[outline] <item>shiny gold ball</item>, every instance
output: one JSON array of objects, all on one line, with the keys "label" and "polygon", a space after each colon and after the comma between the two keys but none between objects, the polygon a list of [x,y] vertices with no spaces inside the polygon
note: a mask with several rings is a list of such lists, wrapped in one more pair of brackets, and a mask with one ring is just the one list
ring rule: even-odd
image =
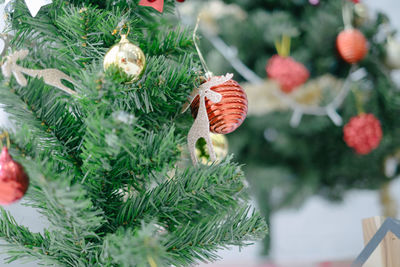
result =
[{"label": "shiny gold ball", "polygon": [[121,41],[110,48],[110,50],[106,53],[103,64],[105,71],[111,66],[116,66],[126,74],[129,76],[128,81],[136,81],[140,77],[144,70],[146,63],[146,59],[144,54],[142,50],[137,46],[132,43],[128,40],[126,35],[121,35]]},{"label": "shiny gold ball", "polygon": [[[213,147],[216,155],[217,161],[220,161],[224,159],[228,154],[228,141],[224,134],[218,134],[210,133],[210,136]],[[205,164],[211,163],[209,155],[205,141],[202,139],[200,139],[204,141],[197,144],[196,151],[197,156],[202,163]]]}]

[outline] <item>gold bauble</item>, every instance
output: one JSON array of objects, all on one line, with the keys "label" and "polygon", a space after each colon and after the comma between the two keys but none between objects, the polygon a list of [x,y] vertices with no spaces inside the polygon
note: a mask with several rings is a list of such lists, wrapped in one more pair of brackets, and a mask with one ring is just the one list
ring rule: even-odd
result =
[{"label": "gold bauble", "polygon": [[[210,133],[210,136],[213,147],[216,155],[217,161],[220,161],[224,159],[228,154],[228,141],[224,134],[218,134]],[[209,156],[205,142],[202,142],[197,146],[196,151],[197,156],[199,159],[203,164],[207,164],[211,163],[209,157]]]},{"label": "gold bauble", "polygon": [[121,39],[120,42],[111,47],[109,51],[105,54],[103,65],[105,71],[112,65],[116,66],[129,76],[129,81],[136,81],[140,77],[144,70],[146,63],[146,59],[144,54],[142,50],[137,46],[132,43],[128,40],[126,35],[121,35]]},{"label": "gold bauble", "polygon": [[355,21],[356,26],[360,26],[362,25],[369,20],[369,10],[367,5],[363,3],[358,3],[354,5]]},{"label": "gold bauble", "polygon": [[400,42],[390,37],[387,42],[385,51],[386,49],[385,62],[386,66],[390,68],[391,69],[400,69]]}]

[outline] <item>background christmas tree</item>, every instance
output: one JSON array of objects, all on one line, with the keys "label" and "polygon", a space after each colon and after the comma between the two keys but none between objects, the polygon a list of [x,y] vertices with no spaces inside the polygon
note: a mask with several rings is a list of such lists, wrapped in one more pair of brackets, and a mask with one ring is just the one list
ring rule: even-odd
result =
[{"label": "background christmas tree", "polygon": [[[343,140],[343,128],[335,125],[328,117],[304,116],[298,127],[291,127],[290,122],[293,111],[283,107],[282,103],[276,103],[271,107],[272,97],[279,102],[269,91],[271,84],[267,82],[262,86],[247,86],[250,106],[257,101],[264,110],[253,112],[238,131],[228,136],[230,148],[238,157],[239,161],[245,162],[245,171],[267,221],[271,213],[283,207],[300,205],[305,198],[313,194],[321,195],[333,200],[339,200],[347,190],[356,188],[365,189],[377,189],[387,184],[397,173],[396,169],[390,173],[385,173],[387,160],[398,162],[399,134],[399,94],[390,77],[390,69],[387,64],[387,36],[393,34],[386,16],[380,13],[373,17],[366,17],[365,6],[360,5],[352,8],[354,25],[365,35],[369,43],[369,51],[365,59],[357,65],[366,72],[365,78],[351,84],[351,91],[338,111],[345,124],[350,118],[357,115],[361,108],[368,113],[372,113],[380,120],[383,131],[383,138],[378,148],[367,155],[357,155]],[[237,52],[237,57],[261,78],[267,78],[265,67],[270,57],[277,53],[275,43],[285,35],[291,37],[291,56],[306,66],[311,75],[310,79],[319,86],[318,79],[325,79],[331,84],[343,84],[349,73],[351,65],[342,60],[336,49],[336,39],[343,27],[342,8],[345,1],[319,1],[297,0],[283,1],[265,0],[225,0],[225,4],[236,4],[224,7],[226,14],[218,14],[213,17],[204,15],[207,26],[203,46],[208,48],[206,59],[217,74],[235,70],[230,63],[215,48],[215,40],[212,40],[214,33]],[[295,94],[306,103],[323,102],[324,98],[299,88]],[[265,239],[266,253],[269,248],[269,241]],[[236,78],[240,79],[242,73],[236,71]],[[225,53],[225,57],[230,57],[229,53]],[[258,87],[252,91],[249,87]],[[257,89],[257,94],[251,95]]]},{"label": "background christmas tree", "polygon": [[[189,94],[199,83],[200,68],[191,37],[191,30],[180,26],[177,21],[166,15],[174,10],[175,1],[165,1],[164,13],[160,14],[152,8],[139,6],[137,1],[66,1],[54,0],[52,4],[44,6],[36,17],[32,17],[23,0],[16,0],[8,19],[12,39],[8,54],[21,49],[29,49],[29,57],[16,63],[30,69],[59,69],[73,78],[75,94],[67,94],[54,87],[45,84],[43,79],[28,78],[27,86],[21,87],[14,78],[8,79],[0,74],[0,103],[10,115],[16,129],[1,129],[10,132],[11,143],[10,154],[26,168],[31,184],[23,203],[37,209],[51,224],[43,233],[34,233],[14,220],[11,214],[2,209],[0,220],[0,237],[8,243],[1,250],[9,255],[8,262],[19,259],[35,260],[46,266],[186,266],[199,260],[208,261],[216,259],[216,250],[231,245],[244,245],[249,241],[261,238],[266,233],[266,227],[261,217],[248,206],[243,174],[237,164],[228,159],[210,166],[193,167],[182,159],[181,152],[192,120],[189,114],[181,115],[180,111]],[[123,26],[132,30],[128,38],[145,52],[147,63],[143,75],[135,82],[126,83],[126,78],[116,68],[103,72],[103,58],[108,49],[119,40],[118,29]]]}]

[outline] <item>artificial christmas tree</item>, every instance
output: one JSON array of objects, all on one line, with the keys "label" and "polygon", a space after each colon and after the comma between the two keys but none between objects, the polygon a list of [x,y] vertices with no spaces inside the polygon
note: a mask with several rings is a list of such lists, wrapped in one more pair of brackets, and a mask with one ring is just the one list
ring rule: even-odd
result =
[{"label": "artificial christmas tree", "polygon": [[[347,190],[356,188],[378,189],[390,182],[398,172],[398,167],[390,173],[386,171],[386,162],[399,162],[398,151],[400,144],[400,121],[397,115],[400,110],[399,92],[390,77],[390,71],[385,64],[390,51],[386,51],[388,41],[393,39],[393,31],[385,14],[379,13],[372,18],[360,20],[358,16],[364,16],[351,1],[266,0],[225,0],[226,6],[218,10],[240,10],[225,15],[205,16],[204,29],[204,46],[210,50],[205,57],[211,67],[220,72],[234,72],[239,81],[253,83],[247,91],[250,107],[254,102],[259,103],[260,111],[252,111],[240,129],[228,137],[231,151],[239,156],[239,161],[246,163],[245,170],[260,207],[268,221],[270,214],[283,207],[298,206],[310,195],[317,194],[339,201]],[[307,83],[288,94],[282,94],[277,91],[283,82],[278,80],[278,87],[266,75],[265,66],[270,58],[276,54],[276,44],[283,36],[291,37],[291,57],[305,66],[310,73],[310,78]],[[347,145],[344,139],[343,127],[350,119],[360,113],[360,105],[365,113],[372,113],[380,123],[373,122],[366,135],[353,136],[352,142],[365,144],[364,140],[368,140],[368,155],[360,155]],[[356,32],[356,36],[340,36],[337,44],[338,36],[346,27],[350,23]],[[204,8],[206,15],[211,13],[206,4]],[[266,254],[270,244],[266,239]],[[291,83],[290,78],[285,78],[286,83]],[[244,63],[251,71],[239,64]],[[266,102],[263,108],[262,99]]]},{"label": "artificial christmas tree", "polygon": [[[244,245],[265,235],[266,227],[262,219],[246,202],[247,196],[240,168],[228,158],[214,164],[195,167],[181,156],[192,119],[189,114],[181,115],[180,110],[192,90],[199,86],[201,72],[189,30],[182,27],[168,13],[174,10],[175,0],[165,1],[163,14],[150,7],[139,6],[138,1],[67,1],[55,0],[41,8],[35,18],[29,13],[24,0],[14,0],[8,18],[11,44],[2,63],[3,74],[0,74],[0,102],[14,123],[14,128],[8,129],[11,141],[10,150],[14,158],[23,165],[30,178],[31,184],[23,203],[38,209],[51,225],[42,233],[33,233],[27,228],[15,222],[12,215],[2,210],[0,220],[0,237],[8,243],[1,251],[9,254],[8,262],[20,259],[35,260],[46,266],[186,266],[200,260],[210,261],[217,259],[216,250],[229,245]],[[125,38],[142,49],[146,58],[146,64],[127,54],[119,54],[116,63],[103,69],[105,53],[120,40],[118,33],[124,34],[128,28],[132,31]],[[142,66],[132,79],[128,67]]]}]

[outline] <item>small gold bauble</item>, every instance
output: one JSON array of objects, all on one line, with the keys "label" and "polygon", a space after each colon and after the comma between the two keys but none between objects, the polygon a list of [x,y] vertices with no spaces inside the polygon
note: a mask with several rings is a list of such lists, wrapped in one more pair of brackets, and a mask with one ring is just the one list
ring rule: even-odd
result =
[{"label": "small gold bauble", "polygon": [[360,26],[362,25],[369,20],[369,10],[367,5],[363,3],[358,3],[354,5],[355,21],[356,26]]},{"label": "small gold bauble", "polygon": [[[218,134],[210,133],[210,136],[213,147],[216,155],[217,161],[220,161],[224,159],[228,154],[228,141],[224,134]],[[209,155],[207,149],[206,143],[204,142],[199,142],[196,151],[197,156],[203,164],[206,164],[211,163],[209,159]]]},{"label": "small gold bauble", "polygon": [[129,81],[136,81],[144,71],[146,60],[145,56],[142,50],[137,46],[132,43],[128,40],[126,35],[121,35],[121,39],[120,42],[111,47],[109,51],[106,53],[103,64],[105,71],[112,65],[116,66],[129,76]]},{"label": "small gold bauble", "polygon": [[390,37],[388,40],[385,48],[386,48],[385,62],[386,66],[390,68],[391,69],[400,69],[400,42]]}]

